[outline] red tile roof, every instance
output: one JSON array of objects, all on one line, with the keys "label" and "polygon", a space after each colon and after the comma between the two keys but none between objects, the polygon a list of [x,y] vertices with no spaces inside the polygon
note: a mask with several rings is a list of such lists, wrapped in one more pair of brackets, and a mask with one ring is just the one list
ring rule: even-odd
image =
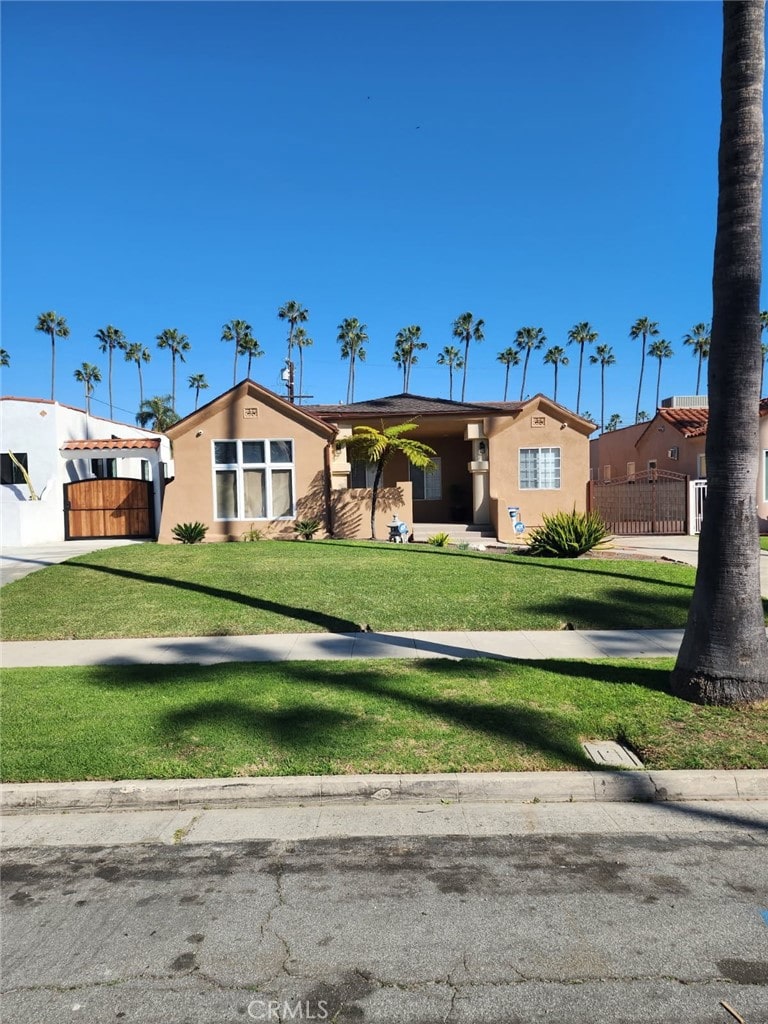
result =
[{"label": "red tile roof", "polygon": [[62,450],[75,450],[79,451],[88,450],[115,450],[138,449],[158,449],[160,445],[160,438],[112,438],[114,439],[82,440],[71,440],[63,443]]},{"label": "red tile roof", "polygon": [[685,437],[694,437],[706,435],[708,420],[708,408],[672,408],[662,407],[657,410],[658,416],[674,427]]}]

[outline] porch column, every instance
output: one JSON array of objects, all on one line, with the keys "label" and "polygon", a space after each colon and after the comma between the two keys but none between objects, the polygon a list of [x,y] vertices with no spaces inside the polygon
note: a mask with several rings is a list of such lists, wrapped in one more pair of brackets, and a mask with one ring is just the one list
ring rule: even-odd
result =
[{"label": "porch column", "polygon": [[488,451],[488,439],[483,436],[472,438],[472,460],[468,465],[468,469],[472,477],[473,501],[473,524],[487,524],[490,520],[489,470]]}]

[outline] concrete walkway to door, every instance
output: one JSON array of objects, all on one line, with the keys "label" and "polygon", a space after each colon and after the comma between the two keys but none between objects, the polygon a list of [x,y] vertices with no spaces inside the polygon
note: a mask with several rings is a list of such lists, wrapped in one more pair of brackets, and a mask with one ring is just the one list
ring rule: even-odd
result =
[{"label": "concrete walkway to door", "polygon": [[79,555],[87,554],[100,549],[147,542],[142,540],[130,540],[105,538],[97,539],[76,540],[22,547],[3,547],[0,551],[0,587],[50,565],[57,564]]}]

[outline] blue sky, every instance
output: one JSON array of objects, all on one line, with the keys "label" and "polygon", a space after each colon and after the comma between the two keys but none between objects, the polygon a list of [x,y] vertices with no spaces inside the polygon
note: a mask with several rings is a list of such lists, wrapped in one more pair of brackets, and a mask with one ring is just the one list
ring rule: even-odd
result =
[{"label": "blue sky", "polygon": [[[156,348],[156,334],[176,326],[192,343],[177,386],[177,410],[184,415],[194,407],[186,376],[205,373],[209,400],[232,384],[232,351],[220,339],[222,324],[235,317],[249,320],[266,353],[251,375],[280,393],[286,334],[276,309],[294,298],[310,311],[304,388],[319,403],[345,399],[347,372],[335,337],[340,320],[354,315],[369,327],[368,358],[357,371],[356,399],[400,392],[402,376],[392,361],[395,334],[405,325],[419,323],[429,347],[411,373],[411,392],[448,397],[448,373],[435,364],[456,316],[468,309],[486,321],[485,340],[470,350],[466,399],[501,399],[504,368],[495,360],[523,325],[542,326],[550,345],[566,345],[568,329],[587,319],[616,353],[616,365],[608,369],[606,410],[632,422],[641,346],[627,336],[639,316],[655,319],[676,355],[663,366],[661,394],[694,394],[697,363],[681,338],[695,323],[711,317],[711,277],[716,208],[721,12],[718,3],[323,3],[4,3],[2,7],[2,345],[11,353],[11,368],[3,371],[3,394],[48,397],[50,388],[50,345],[34,328],[38,313],[52,309],[67,317],[72,336],[57,345],[57,399],[82,407],[82,387],[72,373],[85,359],[103,369],[93,411],[107,410],[106,361],[92,335],[109,322],[153,350],[145,375],[145,394],[170,392],[170,357]],[[138,406],[137,370],[119,355],[114,370],[115,416],[131,421]],[[572,345],[560,377],[558,400],[575,408],[578,353]],[[553,372],[535,352],[524,391],[552,393]],[[599,371],[585,366],[580,409],[600,415]],[[656,363],[647,361],[642,408],[653,410]],[[520,371],[512,368],[509,398],[519,398]]]}]

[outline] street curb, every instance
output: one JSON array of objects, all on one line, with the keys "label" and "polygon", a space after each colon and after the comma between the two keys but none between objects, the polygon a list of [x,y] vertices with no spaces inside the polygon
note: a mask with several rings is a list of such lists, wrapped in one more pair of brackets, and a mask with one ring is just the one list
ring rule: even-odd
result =
[{"label": "street curb", "polygon": [[502,773],[470,773],[275,777],[7,784],[0,794],[0,811],[7,814],[76,811],[209,808],[257,808],[281,806],[386,803],[444,802],[449,803],[675,802],[768,800],[768,769],[725,771],[614,771]]}]

